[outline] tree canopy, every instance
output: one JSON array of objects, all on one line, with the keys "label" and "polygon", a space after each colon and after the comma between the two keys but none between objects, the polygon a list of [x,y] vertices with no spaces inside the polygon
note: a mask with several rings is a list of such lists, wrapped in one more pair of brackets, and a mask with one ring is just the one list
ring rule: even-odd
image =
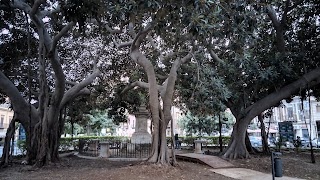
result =
[{"label": "tree canopy", "polygon": [[[249,157],[244,142],[245,130],[252,119],[270,107],[277,106],[281,100],[297,94],[304,95],[305,89],[312,89],[315,96],[319,95],[319,21],[319,2],[314,0],[308,1],[247,1],[225,0],[178,1],[164,0],[155,1],[129,0],[110,1],[94,0],[47,0],[26,1],[18,0],[0,0],[0,89],[1,99],[9,96],[15,113],[14,121],[20,121],[27,131],[28,141],[28,160],[30,164],[36,162],[40,166],[58,159],[58,142],[65,121],[62,117],[63,109],[81,96],[87,95],[94,100],[89,103],[97,109],[109,109],[110,117],[116,118],[116,123],[126,119],[124,115],[127,108],[131,113],[136,106],[146,102],[151,113],[153,129],[153,144],[151,162],[168,163],[167,148],[165,133],[167,125],[172,120],[171,113],[172,104],[190,111],[199,117],[205,117],[230,108],[237,121],[234,127],[233,137],[225,156],[234,158]],[[93,119],[106,118],[104,113],[94,112],[99,117],[89,116]],[[31,100],[37,102],[37,107],[31,104]]]}]

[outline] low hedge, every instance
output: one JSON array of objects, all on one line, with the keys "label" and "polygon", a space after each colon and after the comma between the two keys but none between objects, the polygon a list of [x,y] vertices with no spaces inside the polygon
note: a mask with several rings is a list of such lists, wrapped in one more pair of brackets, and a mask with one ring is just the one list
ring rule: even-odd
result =
[{"label": "low hedge", "polygon": [[[121,136],[82,136],[78,137],[62,137],[60,138],[60,142],[59,151],[67,151],[72,147],[76,150],[78,149],[79,141],[82,140],[96,140],[96,139],[100,141],[120,141],[122,142],[129,141],[130,138],[129,137]],[[26,151],[26,141],[24,140],[18,140],[17,145],[21,152],[23,152],[24,155]]]},{"label": "low hedge", "polygon": [[129,137],[121,136],[82,136],[78,137],[64,137],[60,138],[60,149],[61,151],[65,151],[69,150],[70,147],[73,147],[76,151],[77,149],[78,151],[79,141],[83,140],[87,141],[91,140],[108,141],[113,141],[128,142],[130,138]]},{"label": "low hedge", "polygon": [[[179,139],[180,143],[187,144],[185,145],[189,146],[193,145],[194,141],[198,139],[201,139],[207,141],[207,145],[218,145],[219,143],[219,137],[198,137],[194,136],[196,137],[190,136],[183,136],[179,137]],[[228,144],[230,141],[230,136],[222,136],[222,141],[224,145]],[[171,137],[167,137],[167,141],[170,145],[171,141]]]},{"label": "low hedge", "polygon": [[96,139],[100,141],[127,141],[131,138],[124,136],[80,136],[78,137],[63,137],[60,139],[60,143],[62,141],[67,141],[84,140],[92,140]]}]

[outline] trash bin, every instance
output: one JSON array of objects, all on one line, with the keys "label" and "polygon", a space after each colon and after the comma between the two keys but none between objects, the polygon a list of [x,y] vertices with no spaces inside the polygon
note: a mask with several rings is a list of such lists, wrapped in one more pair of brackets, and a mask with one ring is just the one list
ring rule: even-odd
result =
[{"label": "trash bin", "polygon": [[277,156],[274,160],[275,175],[275,177],[282,177],[282,160],[278,157]]},{"label": "trash bin", "polygon": [[275,177],[282,177],[282,161],[280,157],[281,155],[281,153],[277,152],[272,152],[271,154],[272,170],[272,179],[275,180]]}]

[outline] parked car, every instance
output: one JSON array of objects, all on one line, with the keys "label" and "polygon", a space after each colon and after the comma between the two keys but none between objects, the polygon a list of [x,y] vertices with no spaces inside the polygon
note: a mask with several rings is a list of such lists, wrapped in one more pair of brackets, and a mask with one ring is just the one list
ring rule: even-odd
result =
[{"label": "parked car", "polygon": [[303,139],[301,139],[301,147],[305,148],[306,147],[308,146],[309,142],[309,140]]},{"label": "parked car", "polygon": [[316,139],[316,138],[312,140],[312,144],[314,148],[315,147],[319,148],[320,146],[320,139]]},{"label": "parked car", "polygon": [[284,144],[286,148],[294,148],[294,146],[293,142],[287,141],[285,141]]},{"label": "parked car", "polygon": [[252,146],[254,147],[258,147],[262,146],[262,141],[261,137],[251,136],[249,136],[249,140],[250,140]]},{"label": "parked car", "polygon": [[274,137],[269,137],[268,140],[268,145],[271,147],[275,147],[276,145],[277,139]]},{"label": "parked car", "polygon": [[[302,139],[301,141],[302,147],[306,148],[309,147],[310,147],[310,140],[308,139]],[[313,147],[315,147],[319,148],[320,146],[320,139],[316,139],[316,138],[311,141]]]}]

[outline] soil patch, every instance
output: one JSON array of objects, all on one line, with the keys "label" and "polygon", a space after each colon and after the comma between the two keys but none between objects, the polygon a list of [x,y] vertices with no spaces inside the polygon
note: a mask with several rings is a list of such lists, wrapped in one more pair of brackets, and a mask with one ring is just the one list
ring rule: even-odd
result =
[{"label": "soil patch", "polygon": [[65,180],[92,180],[103,180],[107,179],[116,180],[142,180],[144,179],[161,180],[229,180],[233,179],[209,171],[210,167],[201,164],[179,161],[179,166],[175,167],[152,164],[141,162],[110,161],[105,159],[85,159],[74,156],[61,158],[61,163],[58,165],[50,165],[43,168],[32,171],[29,171],[30,167],[25,165],[21,165],[18,161],[11,166],[0,170],[0,179],[7,180],[31,180],[54,180],[58,179]]},{"label": "soil patch", "polygon": [[[112,161],[105,159],[85,159],[73,155],[61,158],[61,163],[49,165],[40,169],[29,171],[33,168],[29,166],[20,164],[22,160],[15,160],[13,164],[6,168],[0,169],[0,179],[9,180],[45,180],[43,179],[51,180],[55,179],[70,180],[85,180],[89,179],[100,180],[108,179],[115,180],[144,180],[142,179],[162,180],[229,180],[233,179],[212,172],[210,171],[211,167],[201,164],[191,162],[179,161],[179,166],[175,167],[153,164],[149,164],[145,162],[138,162]],[[310,158],[310,153],[300,152],[302,153],[297,154],[293,152],[284,152],[281,157],[283,165],[283,175],[286,176],[313,180],[316,179],[320,179],[320,170],[319,166],[320,160],[320,154],[316,154],[316,164],[312,164]],[[262,172],[271,174],[271,161],[270,156],[252,155],[250,159],[244,159],[230,160],[228,161],[237,167],[246,168]]]},{"label": "soil patch", "polygon": [[[283,176],[295,177],[300,178],[313,180],[320,179],[320,153],[315,154],[316,162],[315,164],[311,163],[310,152],[303,152],[299,153],[291,152],[283,152],[281,157],[283,168]],[[272,174],[271,161],[271,157],[264,155],[252,155],[250,159],[244,159],[230,160],[231,163],[238,167],[246,168],[262,172],[268,173]]]}]

